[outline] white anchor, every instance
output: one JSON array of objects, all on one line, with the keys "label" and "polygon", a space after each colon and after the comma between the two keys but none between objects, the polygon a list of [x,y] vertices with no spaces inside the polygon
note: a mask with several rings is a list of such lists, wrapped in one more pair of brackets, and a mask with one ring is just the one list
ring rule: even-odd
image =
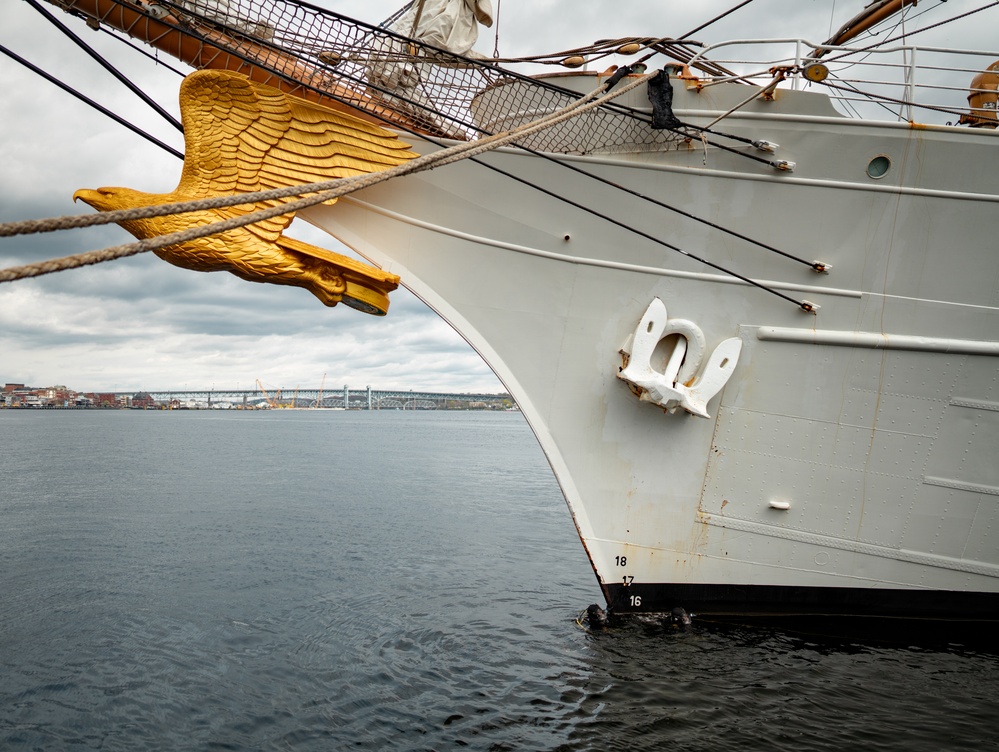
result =
[{"label": "white anchor", "polygon": [[[700,327],[687,319],[668,319],[665,303],[657,296],[650,304],[631,339],[630,348],[627,344],[621,353],[629,356],[627,366],[619,371],[616,376],[637,388],[641,400],[651,402],[673,412],[679,407],[694,415],[709,418],[707,403],[725,386],[736,366],[742,345],[741,338],[729,338],[720,343],[711,354],[701,375],[696,378],[705,349],[705,339]],[[656,370],[651,365],[652,355],[658,343],[664,338],[673,334],[680,335],[663,373]]]}]

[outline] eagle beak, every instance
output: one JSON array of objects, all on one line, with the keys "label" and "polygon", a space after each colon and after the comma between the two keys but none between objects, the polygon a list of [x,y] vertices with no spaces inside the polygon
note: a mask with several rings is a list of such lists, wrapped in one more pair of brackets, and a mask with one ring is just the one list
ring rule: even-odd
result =
[{"label": "eagle beak", "polygon": [[96,195],[96,191],[89,189],[79,189],[73,195],[73,199],[74,203],[81,200],[89,205],[93,206],[91,199]]}]

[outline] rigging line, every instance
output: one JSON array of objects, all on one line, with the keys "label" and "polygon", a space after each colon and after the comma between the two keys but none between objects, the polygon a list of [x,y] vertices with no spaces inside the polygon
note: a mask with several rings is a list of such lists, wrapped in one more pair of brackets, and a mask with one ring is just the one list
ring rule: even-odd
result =
[{"label": "rigging line", "polygon": [[183,160],[183,154],[170,146],[144,131],[115,113],[70,87],[66,84],[18,55],[0,44],[0,51],[4,54],[78,99],[89,105],[104,115],[175,156]]},{"label": "rigging line", "polygon": [[[880,95],[876,97],[859,89],[854,85],[844,82],[838,85],[824,80],[821,84],[833,89],[849,93],[854,93],[865,99],[870,103],[878,105],[899,120],[899,115],[879,99],[885,99],[886,97]],[[837,100],[845,105],[849,100],[844,96]],[[853,111],[859,115],[859,111],[853,106]]]},{"label": "rigging line", "polygon": [[[586,207],[576,202],[573,202],[565,198],[529,182],[526,180],[513,175],[505,171],[485,163],[478,159],[470,157],[474,163],[487,167],[516,181],[559,199],[585,212],[589,212],[596,216],[604,219],[625,229],[639,234],[651,240],[686,256],[725,273],[768,291],[793,303],[804,310],[809,311],[814,310],[814,306],[806,301],[802,302],[796,301],[789,297],[773,290],[724,268],[716,264],[700,258],[666,242],[657,239],[645,233],[639,231],[602,214]],[[745,154],[736,150],[716,144],[711,144],[718,148],[732,152],[755,160],[773,166],[771,162],[751,155]],[[311,89],[318,91],[315,87],[290,79],[276,71],[272,71],[273,74],[288,80],[296,85]],[[429,137],[424,134],[418,134],[410,128],[403,127],[403,129],[428,140],[433,143],[440,146],[441,142],[437,139]],[[349,101],[333,96],[328,92],[319,92],[325,95],[343,102],[349,105]],[[445,114],[444,117],[462,125],[466,125],[456,118]],[[192,34],[192,30],[188,29],[182,31],[200,39],[200,35]],[[424,109],[433,112],[430,108],[416,103],[411,103]],[[180,158],[183,158],[180,154],[164,146],[166,149]],[[794,257],[781,251],[774,250],[776,252],[793,259]],[[622,108],[634,117],[635,113],[629,108]],[[800,259],[794,259],[813,267],[811,268],[817,268],[813,265]],[[558,91],[563,91],[562,87],[550,87]],[[252,61],[254,64],[264,66],[258,61]],[[349,80],[353,78],[349,76],[341,76]],[[554,160],[564,166],[569,166],[564,163]],[[681,135],[687,136],[687,134],[677,131]],[[239,57],[244,57],[238,53],[234,53]],[[380,118],[387,122],[392,123],[384,118]],[[401,127],[397,124],[392,124],[396,127]],[[113,119],[118,119],[116,116],[112,116]],[[475,126],[465,126],[469,128]],[[99,222],[94,222],[94,224],[99,224]],[[444,113],[436,113],[442,115]],[[622,72],[627,69],[623,69]]]},{"label": "rigging line", "polygon": [[493,57],[494,59],[499,58],[500,17],[501,9],[501,0],[497,0],[496,5],[496,9],[494,18],[496,27],[495,32],[494,50]]},{"label": "rigging line", "polygon": [[[281,204],[222,221],[102,250],[0,271],[0,281],[9,281],[102,262],[153,250],[226,231],[303,209],[400,175],[441,166],[511,143],[529,134],[598,106],[604,101],[648,81],[654,74],[649,74],[631,82],[616,94],[609,93],[614,82],[606,81],[596,90],[554,113],[509,131],[474,142],[460,143],[443,151],[425,155],[387,170],[356,177],[262,192],[258,195],[301,195],[304,191],[312,194],[286,204]],[[610,217],[497,168],[499,172],[524,184],[696,261],[788,301],[807,312],[815,313],[818,307],[808,301],[799,301],[772,288],[732,271]],[[233,201],[233,196],[186,202],[186,211]],[[130,214],[152,215],[148,211],[159,207],[143,207],[137,210],[125,210]],[[248,194],[235,200],[246,202]],[[323,186],[338,186],[328,190]]]},{"label": "rigging line", "polygon": [[[510,143],[594,108],[607,99],[619,95],[606,93],[609,88],[606,82],[594,91],[545,116],[492,136],[474,141],[462,141],[436,152],[429,153],[386,169],[347,178],[340,178],[237,194],[226,194],[165,204],[156,204],[84,215],[0,224],[0,237],[84,227],[175,214],[296,197],[298,201],[253,212],[254,220],[225,226],[230,228],[287,214],[397,176],[439,167]],[[628,88],[633,88],[648,80],[651,75],[629,83]],[[181,242],[179,237],[172,242]]]},{"label": "rigging line", "polygon": [[128,39],[119,35],[115,32],[113,32],[103,25],[100,25],[100,31],[144,56],[153,61],[159,66],[161,66],[167,70],[183,77],[187,74],[169,64],[135,44]]},{"label": "rigging line", "polygon": [[831,58],[827,58],[822,61],[826,64],[831,63],[858,53],[873,49],[901,39],[910,38],[915,35],[970,16],[997,6],[999,6],[999,0],[995,0],[987,5],[972,10],[908,33],[902,36],[890,38],[855,50],[849,50]]},{"label": "rigging line", "polygon": [[412,0],[406,3],[397,11],[384,21],[378,24],[378,28],[389,28],[396,21],[407,11],[410,9],[416,0]]},{"label": "rigging line", "polygon": [[675,40],[677,41],[682,40],[698,32],[752,2],[754,0],[745,0],[728,10],[686,33]]},{"label": "rigging line", "polygon": [[[235,197],[228,195],[179,202],[165,206],[143,206],[103,213],[117,222],[170,213],[183,213],[237,203],[268,201],[275,198],[298,197],[295,201],[281,203],[216,222],[201,223],[183,230],[143,239],[138,242],[35,264],[0,270],[0,281],[10,281],[93,264],[155,250],[239,228],[326,202],[399,176],[436,168],[497,148],[571,118],[598,106],[607,99],[619,95],[608,93],[612,82],[604,82],[596,89],[557,111],[494,136],[473,142],[461,142],[440,151],[425,154],[387,169],[348,178],[336,178],[319,182],[254,192]],[[9,223],[0,227],[4,229],[25,224],[48,225],[48,229],[61,229],[72,226],[83,217],[65,217],[31,223]],[[625,89],[633,88],[648,80],[654,73],[629,84]]]},{"label": "rigging line", "polygon": [[[442,117],[462,127],[474,130],[486,135],[491,135],[488,131],[466,122],[452,115],[437,112],[428,105],[418,102],[407,101],[411,105],[430,114],[434,117]],[[775,169],[779,169],[778,165],[773,161],[704,139],[707,144],[726,152],[764,164]],[[646,123],[650,122],[650,118],[630,107],[612,102],[608,102],[605,106],[612,110]],[[341,72],[340,77],[346,80],[375,89],[391,96],[398,96],[398,94],[382,86],[374,85],[359,78]],[[298,86],[302,86],[330,96],[329,92],[321,92],[313,86],[295,80],[279,72],[270,69],[273,73]],[[561,87],[548,84],[543,84],[547,89],[561,93],[568,96],[578,96],[575,92]],[[685,138],[689,138],[691,134],[674,128],[669,130]],[[813,264],[787,254],[787,256],[800,262],[816,268]],[[179,30],[191,34],[197,38],[201,38],[200,34],[195,34],[193,29]],[[332,97],[349,105],[352,104],[345,99],[337,97]],[[242,59],[247,60],[245,56],[237,52],[229,54],[235,54]],[[700,126],[688,125],[685,127],[700,130]],[[247,61],[264,67],[262,63],[253,61]],[[377,116],[385,122],[393,122],[380,116]],[[642,61],[636,61],[632,66],[639,65]],[[739,139],[722,133],[722,136]],[[784,252],[774,249],[776,253],[784,254]],[[403,129],[415,134],[410,128]],[[755,142],[748,140],[750,144],[756,146]],[[425,47],[436,48],[420,43]],[[494,66],[485,66],[492,70]],[[644,59],[653,55],[649,53]],[[406,41],[405,37],[399,38]],[[397,123],[395,127],[401,127]],[[438,146],[442,145],[435,141]]]},{"label": "rigging line", "polygon": [[[820,262],[811,262],[752,238],[733,230],[642,193],[563,161],[554,156],[515,143],[519,149],[611,187],[657,206],[685,217],[776,254],[805,265],[816,271],[825,271],[825,265]],[[717,148],[755,159],[769,165],[768,161],[719,144],[711,144]],[[184,159],[182,154],[154,140],[156,144],[162,146],[175,156]],[[486,136],[495,135],[479,127],[479,132]],[[688,135],[678,129],[669,129],[679,135]],[[107,215],[81,215],[90,218],[104,217]],[[115,221],[109,218],[102,222],[92,224],[103,224]],[[478,164],[492,168],[478,160],[471,158]],[[436,145],[441,146],[440,142],[434,141]],[[460,121],[455,120],[459,124],[466,125]],[[98,108],[106,115],[105,110]],[[0,236],[9,235],[4,232]],[[25,230],[32,226],[26,225]],[[39,230],[30,230],[31,233]],[[93,226],[89,222],[87,226]],[[74,225],[80,227],[85,225]]]},{"label": "rigging line", "polygon": [[[660,207],[669,210],[710,227],[807,266],[817,272],[827,271],[827,265],[817,261],[811,262],[722,226],[620,185],[562,161],[557,158],[514,143],[517,148],[615,188]],[[494,134],[473,124],[467,123],[451,115],[438,113],[428,106],[417,102],[409,103],[433,115],[439,115],[460,126],[474,130],[483,135],[490,136]],[[776,168],[775,162],[715,142],[706,140],[709,145],[724,151]],[[651,118],[628,107],[609,102],[608,105],[642,122],[649,123]],[[429,140],[437,146],[442,146],[442,142],[418,133],[408,128],[394,124],[413,134]],[[341,78],[360,84],[366,83],[355,76],[341,74]],[[670,131],[688,139],[692,135],[678,128],[669,128]],[[557,92],[575,95],[575,93],[560,87],[551,87]],[[492,169],[498,169],[472,157],[472,162]],[[376,85],[372,87],[389,95],[393,92]],[[337,97],[333,98],[350,105],[348,100]],[[690,128],[699,130],[699,126],[684,126]],[[527,185],[533,185],[526,181],[519,181]],[[499,170],[509,177],[509,173]],[[576,208],[586,209],[576,204]],[[292,80],[297,85],[303,84]],[[315,90],[311,85],[306,87]],[[382,117],[385,122],[392,123]]]},{"label": "rigging line", "polygon": [[[292,0],[298,5],[310,8],[322,14],[365,28],[376,30],[402,44],[414,44],[431,51],[437,56],[454,58],[491,73],[518,80],[570,97],[578,97],[578,92],[547,82],[543,82],[508,69],[501,68],[493,63],[467,57],[436,46],[414,40],[390,29],[375,29],[366,24],[299,0]],[[289,74],[268,66],[264,61],[251,57],[239,50],[221,45],[219,40],[209,40],[196,29],[188,25],[181,26],[156,19],[178,32],[192,37],[203,43],[223,48],[227,55],[238,58],[246,63],[262,68],[296,87],[306,89],[361,110],[385,123],[422,137],[426,134],[412,130],[394,120],[386,118],[377,112],[369,112],[355,102],[294,78]],[[461,120],[456,116],[436,111],[429,105],[399,97],[398,92],[343,72],[337,72],[340,78],[402,100],[411,106],[428,113],[435,118],[442,118],[460,126],[486,132]],[[632,107],[611,102],[602,105],[612,111],[640,120],[647,119]],[[201,16],[187,11],[185,15],[193,15],[200,24],[215,28],[224,33],[228,32],[228,27],[214,19]],[[290,54],[296,57],[300,55],[265,40],[257,40],[259,45],[285,55]],[[161,0],[167,5],[174,8],[183,15],[186,10],[174,0]],[[630,64],[634,66],[657,53],[653,51],[640,60]],[[775,166],[770,162],[748,155],[743,156]],[[142,15],[153,18],[146,10],[136,9]],[[118,4],[124,0],[113,0]]]},{"label": "rigging line", "polygon": [[[289,203],[209,225],[96,251],[37,264],[0,270],[0,282],[9,281],[102,262],[133,255],[198,238],[216,234],[282,214],[297,211],[358,189],[353,188],[345,190],[329,190]],[[805,312],[815,313],[819,308],[808,301],[799,301],[775,289],[732,271],[610,217],[497,168],[497,172],[627,230],[689,258],[792,303]],[[339,180],[344,184],[378,176],[375,180],[389,179],[383,174],[374,174]]]},{"label": "rigging line", "polygon": [[[649,59],[657,52],[664,54],[670,54],[674,57],[680,58],[676,53],[665,53],[661,50],[656,49],[656,45],[665,46],[665,43],[680,44],[687,38],[748,4],[754,0],[742,0],[744,1],[703,24],[687,32],[678,38],[662,38],[647,45],[651,52],[641,58],[637,62],[642,63]],[[714,71],[698,63],[694,66],[710,73],[721,73],[725,75],[736,75],[719,64],[710,61],[706,61]],[[743,79],[736,80],[742,80],[746,83],[751,83]]]},{"label": "rigging line", "polygon": [[626,224],[608,215],[583,205],[553,191],[549,190],[500,168],[488,164],[472,157],[472,161],[489,168],[503,175],[532,188],[550,197],[557,199],[578,209],[667,248],[693,260],[715,269],[790,302],[804,311],[814,313],[818,307],[808,301],[799,301],[774,289],[682,249],[650,234]]},{"label": "rigging line", "polygon": [[[764,164],[775,169],[782,169],[778,163],[772,160],[757,156],[717,142],[704,139],[706,144],[741,157]],[[678,128],[667,128],[672,132],[676,133],[687,138],[697,138],[697,136],[686,132]],[[683,127],[697,131],[702,130],[699,126],[688,124],[683,124]],[[719,135],[740,140],[736,137],[721,133]],[[748,142],[755,146],[756,142]],[[714,131],[706,131],[714,133]]]},{"label": "rigging line", "polygon": [[772,81],[757,92],[735,105],[724,113],[714,118],[705,128],[707,128],[716,124],[738,110],[760,97],[766,97],[772,94],[773,90],[786,78],[783,69],[777,69],[777,72]]},{"label": "rigging line", "polygon": [[[935,11],[940,8],[942,4],[949,0],[941,0],[937,5],[931,6],[908,17],[910,23],[928,13]],[[905,20],[905,15],[915,7],[915,5],[909,5],[901,13],[901,17],[887,33],[892,34]],[[892,18],[886,18],[863,33],[869,36],[877,36],[885,32],[883,31],[873,31],[880,26],[888,22]],[[903,32],[903,38],[906,36]]]},{"label": "rigging line", "polygon": [[754,245],[789,259],[805,265],[816,271],[822,272],[827,270],[827,265],[817,261],[811,262],[730,229],[704,218],[698,217],[684,210],[602,177],[576,166],[562,161],[551,155],[536,151],[528,147],[515,145],[519,148],[533,155],[556,163],[565,168],[658,206]]},{"label": "rigging line", "polygon": [[[453,115],[434,110],[430,105],[400,97],[398,92],[341,71],[338,75],[343,80],[352,82],[387,95],[401,99],[411,106],[428,113],[432,124],[434,119],[442,118],[463,128],[474,130],[486,135],[490,133]],[[227,54],[235,56],[252,65],[264,68],[276,76],[296,86],[314,91],[353,107],[357,107],[356,103],[295,79],[284,73],[269,67],[261,61],[250,58],[238,51],[226,48]],[[576,92],[559,86],[535,80],[481,61],[467,59],[473,64],[491,71],[513,76],[543,87],[548,90],[572,97],[578,96]],[[780,170],[779,165],[773,161],[737,150],[705,139],[706,144]],[[630,107],[609,101],[605,106],[610,110],[644,122],[650,122],[650,118]],[[426,136],[402,125],[398,122],[384,117],[378,113],[368,113],[395,127],[399,127],[415,135]],[[418,41],[420,46],[460,59],[465,57]],[[179,32],[188,34],[201,41],[207,43],[206,39],[194,29],[175,27]],[[389,34],[396,37],[401,43],[413,43],[411,39],[389,30]],[[626,67],[633,68],[658,52],[654,51]],[[214,26],[219,25],[210,19],[199,18],[202,22]],[[691,134],[669,129],[687,138]],[[687,125],[688,128],[699,129],[697,125]],[[263,46],[274,47],[265,42]],[[223,25],[220,30],[226,31]]]},{"label": "rigging line", "polygon": [[[863,32],[863,36],[874,38],[884,34],[891,35],[902,25],[906,14],[915,6],[909,4],[897,13],[897,18],[893,16],[886,17]],[[925,9],[915,16],[911,20],[929,11],[931,9]],[[885,28],[888,24],[892,25],[890,29]]]},{"label": "rigging line", "polygon": [[956,110],[928,104],[921,104],[917,102],[897,98],[886,95],[873,95],[863,91],[851,85],[838,85],[830,83],[827,80],[820,83],[831,88],[849,92],[850,91],[865,97],[880,105],[898,118],[898,114],[877,100],[883,100],[906,106],[910,106],[919,109],[925,109],[940,112],[949,115],[961,115],[965,113],[961,110]]},{"label": "rigging line", "polygon": [[[385,87],[368,82],[356,76],[340,72],[339,77],[347,81],[372,88],[382,93],[402,99],[412,106],[425,111],[435,117],[440,117],[464,128],[474,130],[481,134],[491,135],[489,131],[460,119],[456,116],[437,111],[428,105],[401,97],[395,92]],[[602,106],[611,111],[627,116],[644,123],[651,123],[651,117],[631,107],[613,102],[609,102]],[[707,144],[744,158],[764,164],[775,169],[781,169],[776,162],[705,139]],[[355,106],[349,100],[291,78],[268,67],[273,74],[301,87],[313,90],[350,106]],[[426,138],[426,135],[412,130],[377,113],[368,113],[395,127],[399,127],[414,135]],[[570,96],[577,96],[577,92],[545,82],[541,84],[547,90]],[[718,135],[738,140],[756,146],[756,142],[716,131],[709,131]],[[691,134],[675,128],[667,129],[685,138],[690,138]],[[248,62],[264,67],[263,63],[247,59],[237,52],[229,52]],[[642,64],[640,60],[619,70],[629,69]],[[700,126],[684,124],[687,129],[702,130]],[[534,85],[540,82],[529,79]]]},{"label": "rigging line", "polygon": [[[599,176],[563,161],[559,158],[519,144],[515,143],[511,146],[582,175],[705,225],[807,266],[817,272],[829,271],[827,265],[817,261],[809,261],[754,239],[678,208]],[[759,157],[722,144],[704,139],[707,144],[726,152],[761,163],[776,169],[777,165],[774,161]],[[453,116],[443,115],[459,126],[472,129],[485,136],[492,136],[496,134],[475,125],[467,123]],[[633,118],[644,123],[651,123],[651,118],[623,105],[616,105]],[[694,136],[681,128],[672,127],[667,130],[688,139]],[[708,131],[714,133],[756,146],[752,140],[713,131]],[[438,146],[443,146],[440,141],[404,128],[408,132],[426,139]],[[471,161],[510,176],[508,173],[471,157]],[[682,124],[683,128],[707,131],[699,126]],[[361,83],[359,79],[344,74],[343,78]],[[526,181],[519,181],[542,190],[539,186]],[[423,108],[433,112],[428,106]],[[587,208],[574,205],[578,208]]]},{"label": "rigging line", "polygon": [[[807,266],[817,272],[829,271],[828,265],[818,261],[809,261],[701,217],[605,178],[564,161],[552,155],[518,144],[512,145],[532,155],[557,164],[562,167],[662,208],[690,219],[771,252]],[[771,166],[772,162],[739,151],[730,147],[712,142],[707,142],[717,148],[757,160]],[[669,128],[668,130],[682,136],[691,137],[679,128]],[[754,143],[746,139],[734,136],[728,136],[749,143]],[[491,167],[473,158],[471,159],[478,164]],[[489,136],[488,131],[479,130]]]},{"label": "rigging line", "polygon": [[37,0],[25,0],[28,4],[44,17],[127,88],[178,130],[184,132],[181,123],[117,69],[65,25],[45,9],[40,6]]}]

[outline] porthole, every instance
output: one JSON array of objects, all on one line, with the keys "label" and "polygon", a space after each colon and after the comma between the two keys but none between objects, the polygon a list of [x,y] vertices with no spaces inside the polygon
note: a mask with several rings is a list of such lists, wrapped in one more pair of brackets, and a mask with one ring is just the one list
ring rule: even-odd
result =
[{"label": "porthole", "polygon": [[869,177],[873,179],[879,179],[884,177],[889,172],[891,165],[891,159],[885,155],[879,155],[870,160],[866,170]]}]

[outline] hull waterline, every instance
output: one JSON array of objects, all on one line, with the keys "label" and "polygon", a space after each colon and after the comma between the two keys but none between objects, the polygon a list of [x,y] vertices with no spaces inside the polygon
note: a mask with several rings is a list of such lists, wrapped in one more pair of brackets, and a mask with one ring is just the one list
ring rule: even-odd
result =
[{"label": "hull waterline", "polygon": [[[846,118],[824,94],[796,90],[803,80],[765,91],[734,82],[698,82],[683,65],[669,66],[674,115],[694,126],[714,125],[737,137],[726,151],[694,137],[650,130],[645,86],[621,99],[631,112],[596,111],[526,144],[548,155],[504,148],[467,161],[382,183],[300,215],[395,275],[470,342],[513,394],[553,468],[607,603],[615,613],[687,611],[716,617],[947,619],[989,624],[999,620],[999,462],[999,256],[996,252],[999,130]],[[493,68],[464,79],[475,63],[385,38],[362,49],[380,30],[361,25],[337,39],[342,19],[306,5],[277,3],[298,14],[286,34],[265,2],[201,3],[171,6],[115,0],[68,0],[67,6],[195,65],[233,70],[324,104],[396,124],[418,152],[439,148],[424,137],[501,131],[545,114],[560,97]],[[400,61],[446,104],[428,116],[425,97],[406,103],[379,83]],[[577,72],[549,79],[580,94],[596,86],[595,75]],[[742,239],[640,199],[640,195],[741,233]],[[910,85],[890,105],[913,112]],[[447,119],[458,111],[464,119],[458,133]]]},{"label": "hull waterline", "polygon": [[[999,438],[997,259],[986,250],[997,202],[995,179],[985,174],[977,185],[959,170],[994,134],[860,124],[840,119],[803,93],[764,113],[748,112],[728,125],[782,144],[781,153],[799,165],[792,176],[692,147],[664,153],[569,158],[576,166],[833,267],[826,275],[621,195],[604,185],[566,175],[558,164],[513,151],[491,154],[485,161],[697,253],[821,309],[814,317],[787,302],[479,166],[465,163],[397,181],[306,213],[305,217],[401,278],[479,351],[519,402],[556,473],[609,606],[617,612],[666,611],[678,606],[703,614],[865,615],[996,619],[999,561],[989,537],[999,485],[992,457]],[[642,402],[618,377],[623,356],[649,303],[658,297],[674,318],[691,322],[704,333],[708,351],[733,336],[743,344],[736,369],[704,418]],[[884,153],[892,159],[890,181],[873,180],[864,171],[871,159]]]}]

